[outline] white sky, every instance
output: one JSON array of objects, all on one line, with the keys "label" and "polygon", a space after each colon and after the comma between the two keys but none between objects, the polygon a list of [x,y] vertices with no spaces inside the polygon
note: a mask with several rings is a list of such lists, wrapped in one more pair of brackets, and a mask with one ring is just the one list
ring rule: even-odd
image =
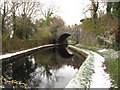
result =
[{"label": "white sky", "polygon": [[[72,25],[79,24],[80,23],[80,19],[82,19],[86,16],[83,14],[83,9],[84,9],[91,3],[90,0],[40,0],[43,4],[48,5],[52,4],[56,6],[57,7],[59,7],[60,11],[59,12],[59,16],[61,16],[61,18],[65,21],[66,25]],[[89,17],[89,14],[88,15]]]},{"label": "white sky", "polygon": [[[54,5],[56,10],[57,8],[58,10],[58,11],[57,15],[61,17],[65,22],[66,25],[71,25],[80,24],[80,20],[84,18],[85,18],[85,14],[82,13],[87,10],[88,10],[89,6],[90,8],[91,1],[89,0],[30,0],[31,2],[34,1],[40,1],[45,7],[49,7],[50,5]],[[86,16],[88,17],[92,16],[90,14],[90,11],[86,13]],[[28,0],[21,0],[24,1],[30,1]],[[16,0],[18,1],[20,0]]]}]

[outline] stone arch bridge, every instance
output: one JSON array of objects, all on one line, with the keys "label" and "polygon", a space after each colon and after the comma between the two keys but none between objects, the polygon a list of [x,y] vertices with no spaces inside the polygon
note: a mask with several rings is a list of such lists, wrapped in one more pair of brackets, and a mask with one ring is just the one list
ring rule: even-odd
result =
[{"label": "stone arch bridge", "polygon": [[80,33],[81,29],[79,28],[73,27],[75,28],[68,28],[61,30],[57,30],[56,33],[55,42],[59,44],[66,44],[67,43],[67,39],[70,35],[71,36],[75,39],[76,43],[79,43],[80,39]]}]

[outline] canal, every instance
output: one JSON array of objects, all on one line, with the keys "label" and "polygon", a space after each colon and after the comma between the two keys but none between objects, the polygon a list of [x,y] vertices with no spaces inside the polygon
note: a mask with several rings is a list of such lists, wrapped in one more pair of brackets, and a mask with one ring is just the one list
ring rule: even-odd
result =
[{"label": "canal", "polygon": [[[84,60],[82,56],[79,56],[74,54],[67,49],[66,49],[62,47],[53,47],[49,48],[43,49],[42,50],[35,52],[35,53],[28,56],[22,58],[16,61],[6,65],[2,66],[2,73],[3,77],[4,77],[8,80],[13,80],[20,81],[29,85],[30,87],[35,88],[64,88],[68,83],[74,76],[78,70],[79,68],[82,64]],[[7,85],[6,86],[7,88]]]}]

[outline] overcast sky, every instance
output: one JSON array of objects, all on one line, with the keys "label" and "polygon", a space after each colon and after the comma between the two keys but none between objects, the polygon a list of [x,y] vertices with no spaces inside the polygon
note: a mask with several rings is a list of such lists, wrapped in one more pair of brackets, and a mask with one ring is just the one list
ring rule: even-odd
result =
[{"label": "overcast sky", "polygon": [[[79,24],[80,23],[80,19],[82,19],[86,16],[83,14],[83,9],[84,9],[89,6],[90,2],[91,4],[90,0],[40,0],[44,5],[48,5],[52,4],[56,6],[57,7],[59,7],[59,16],[61,16],[61,18],[65,21],[66,25],[72,25]],[[88,15],[89,17],[89,14]]]},{"label": "overcast sky", "polygon": [[[85,18],[85,14],[83,12],[87,10],[88,10],[89,6],[90,8],[91,1],[89,0],[31,0],[32,3],[32,1],[40,1],[44,6],[48,6],[49,8],[50,5],[54,5],[56,10],[57,8],[58,10],[58,14],[57,12],[58,16],[59,16],[64,20],[66,25],[71,25],[80,24],[80,20],[84,18]],[[87,14],[86,12],[86,16],[89,17],[90,17],[90,10]],[[25,0],[26,1],[30,1],[30,0]],[[16,0],[18,1],[20,0]],[[23,1],[24,1],[24,0],[21,0]]]}]

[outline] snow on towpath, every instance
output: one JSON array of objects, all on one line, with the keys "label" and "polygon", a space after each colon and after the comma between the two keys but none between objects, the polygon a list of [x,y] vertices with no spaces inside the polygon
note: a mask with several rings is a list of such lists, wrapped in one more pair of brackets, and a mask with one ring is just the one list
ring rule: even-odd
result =
[{"label": "snow on towpath", "polygon": [[82,49],[78,47],[70,46],[72,48],[76,49],[76,50],[84,52],[88,54],[88,56],[81,66],[80,66],[79,70],[76,74],[74,78],[70,81],[66,87],[67,88],[110,88],[111,86],[111,80],[110,75],[105,72],[104,69],[106,68],[104,64],[103,64],[105,60],[102,56],[97,53],[94,52],[89,50]]},{"label": "snow on towpath", "polygon": [[94,88],[110,88],[111,86],[111,82],[109,74],[108,74],[103,70],[107,67],[103,66],[103,64],[105,60],[102,56],[97,53],[93,52],[92,52],[94,55],[94,73],[92,75],[91,81],[92,79],[91,86],[89,87]]},{"label": "snow on towpath", "polygon": [[2,55],[0,55],[0,60],[6,58],[7,58],[20,54],[24,53],[34,50],[36,50],[41,48],[50,47],[58,44],[47,44],[49,45],[44,45],[33,48],[21,51],[13,53],[6,54]]}]

